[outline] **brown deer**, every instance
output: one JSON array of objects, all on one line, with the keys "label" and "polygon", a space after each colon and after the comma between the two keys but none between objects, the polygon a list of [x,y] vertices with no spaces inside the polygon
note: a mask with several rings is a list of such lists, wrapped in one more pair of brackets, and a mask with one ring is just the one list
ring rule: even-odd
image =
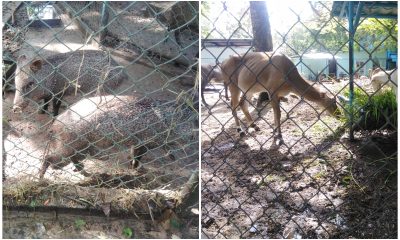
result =
[{"label": "brown deer", "polygon": [[[208,106],[208,105],[205,100],[204,96],[204,92],[206,87],[211,80],[214,80],[218,82],[222,82],[223,81],[220,68],[218,65],[214,66],[208,64],[206,65],[201,65],[201,94],[202,102],[204,106]],[[229,99],[227,91],[227,86],[224,82],[225,97],[228,102]]]},{"label": "brown deer", "polygon": [[[257,131],[261,130],[254,122],[248,110],[248,101],[245,99],[251,99],[254,93],[267,91],[270,96],[272,108],[274,112],[274,122],[275,126],[274,133],[274,143],[280,146],[283,142],[281,133],[280,122],[281,113],[280,110],[280,102],[283,97],[292,92],[299,96],[303,96],[307,100],[317,103],[332,114],[337,114],[337,107],[335,98],[328,97],[325,92],[322,92],[301,77],[296,67],[291,60],[284,55],[275,53],[263,52],[254,52],[245,54],[241,56],[232,56],[221,63],[221,68],[224,81],[228,84],[231,95],[231,99],[232,113],[240,136],[244,136],[245,134],[241,127],[236,111],[239,105],[251,127]],[[242,98],[238,100],[242,92]]]}]

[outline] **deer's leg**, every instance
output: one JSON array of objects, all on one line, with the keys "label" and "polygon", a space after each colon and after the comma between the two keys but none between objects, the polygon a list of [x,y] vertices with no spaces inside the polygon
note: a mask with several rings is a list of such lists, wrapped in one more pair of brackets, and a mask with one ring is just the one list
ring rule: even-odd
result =
[{"label": "deer's leg", "polygon": [[201,99],[204,106],[208,107],[208,105],[205,100],[204,96],[204,92],[202,89],[201,94]]},{"label": "deer's leg", "polygon": [[225,97],[227,101],[229,101],[228,92],[227,88],[228,88],[227,84],[225,83],[224,83]]},{"label": "deer's leg", "polygon": [[239,119],[237,115],[237,108],[239,107],[240,89],[235,86],[232,85],[232,83],[229,87],[231,94],[231,100],[232,114],[236,123],[237,131],[241,137],[245,135],[245,133],[241,128]]},{"label": "deer's leg", "polygon": [[276,96],[274,96],[271,102],[274,113],[274,120],[275,128],[273,132],[274,132],[274,143],[279,146],[280,145],[283,143],[283,140],[281,132],[280,121],[281,116],[280,105],[280,98]]},{"label": "deer's leg", "polygon": [[205,100],[204,96],[204,92],[207,84],[208,84],[208,81],[207,80],[203,80],[202,78],[201,85],[201,98],[203,105],[207,107],[208,105]]},{"label": "deer's leg", "polygon": [[253,94],[250,94],[250,92],[247,98],[246,95],[243,95],[240,101],[240,105],[243,112],[244,113],[247,120],[250,124],[250,127],[254,128],[256,131],[260,131],[260,129],[254,122],[254,121],[249,112],[248,107],[249,104],[247,99],[251,99],[251,98]]}]

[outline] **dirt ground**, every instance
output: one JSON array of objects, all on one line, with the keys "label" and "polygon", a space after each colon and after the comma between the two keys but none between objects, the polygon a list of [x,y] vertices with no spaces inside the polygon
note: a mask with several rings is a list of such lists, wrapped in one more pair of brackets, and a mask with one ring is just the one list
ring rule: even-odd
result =
[{"label": "dirt ground", "polygon": [[[61,238],[65,239],[100,238],[116,239],[125,238],[157,239],[166,238],[195,238],[198,234],[198,230],[196,222],[191,222],[190,219],[181,219],[185,222],[177,228],[164,221],[158,221],[154,224],[151,219],[142,219],[114,217],[106,217],[81,210],[81,213],[76,212],[45,211],[47,212],[35,211],[25,211],[7,210],[3,212],[4,219],[3,224],[3,238]],[[130,229],[131,236],[128,235],[129,231],[124,229]]]},{"label": "dirt ground", "polygon": [[[17,130],[19,135],[10,134],[5,141],[5,149],[7,153],[6,170],[6,175],[10,178],[17,178],[28,175],[35,176],[41,161],[46,141],[46,129],[52,121],[51,116],[44,114],[37,114],[37,106],[33,103],[21,114],[12,114],[11,109],[14,96],[13,91],[5,94],[3,101],[3,118],[7,120],[13,129]],[[156,99],[170,101],[176,99],[178,94],[182,92],[190,89],[190,87],[181,85],[179,81],[172,81],[169,79],[178,78],[173,74],[186,71],[170,65],[170,72],[167,76],[165,72],[158,71],[148,65],[136,64],[131,64],[126,60],[117,56],[113,56],[116,61],[126,69],[126,73],[130,76],[116,91],[128,95],[137,93],[148,95]],[[61,14],[62,25],[56,28],[51,29],[43,28],[38,29],[28,28],[24,35],[24,39],[20,48],[14,55],[17,56],[24,54],[31,58],[38,55],[45,57],[55,53],[65,52],[78,49],[97,49],[92,45],[86,45],[84,38],[77,28],[66,14]],[[176,175],[180,176],[187,174],[191,171],[197,168],[197,158],[193,159],[195,148],[192,148],[188,155],[191,160],[179,161],[169,169],[177,169]],[[77,174],[73,174],[71,165],[68,169],[62,173],[52,174],[50,170],[49,176],[53,176],[60,180],[69,181],[77,181],[82,178]],[[71,96],[64,99],[65,101],[64,108],[80,99],[77,97]],[[105,164],[91,164],[98,169],[103,169]],[[23,11],[19,11],[17,15],[24,19]],[[186,166],[177,166],[176,164],[186,164]],[[17,23],[23,26],[23,22]],[[135,82],[134,87],[131,81]],[[6,40],[5,45],[9,44]]]},{"label": "dirt ground", "polygon": [[[155,54],[159,56],[167,58],[186,65],[193,65],[196,61],[196,56],[198,53],[198,33],[189,30],[187,26],[182,27],[178,30],[178,35],[183,36],[184,40],[180,45],[179,42],[171,31],[171,27],[168,21],[162,21],[162,14],[172,9],[172,6],[176,4],[175,2],[137,2],[117,1],[109,3],[109,24],[107,30],[107,35],[105,44],[116,45],[121,45],[130,51],[138,48]],[[67,4],[58,4],[77,11],[81,11],[79,16],[85,24],[94,31],[98,30],[101,16],[100,14],[102,7],[102,3],[70,2]],[[189,19],[194,22],[194,19]]]},{"label": "dirt ground", "polygon": [[[7,121],[9,125],[3,124],[3,139],[5,154],[3,158],[3,167],[6,178],[6,183],[17,183],[22,180],[38,181],[37,174],[43,158],[45,149],[49,140],[46,132],[53,119],[49,114],[38,114],[38,105],[31,102],[22,114],[14,114],[11,110],[15,92],[6,92],[3,97],[2,107],[3,121]],[[128,180],[127,184],[121,184],[121,179],[117,179],[108,186],[127,188],[134,187],[149,189],[161,189],[175,191],[188,180],[192,173],[198,169],[198,142],[192,144],[188,144],[177,150],[172,149],[177,160],[170,161],[161,150],[155,150],[143,157],[143,163],[146,170],[145,174],[126,169],[126,165],[115,164],[115,161],[101,161],[94,159],[87,159],[83,162],[88,171],[97,174],[126,174]],[[27,16],[23,9],[17,12],[15,26],[21,30],[19,41],[12,41],[16,33],[10,30],[4,32],[3,39],[3,48],[16,59],[19,55],[24,54],[30,58],[38,56],[46,57],[56,53],[66,52],[78,49],[98,49],[96,45],[86,44],[86,39],[71,20],[67,14],[61,14],[62,25],[51,29],[45,28],[23,28],[26,24]],[[130,78],[123,82],[116,91],[125,94],[146,94],[154,99],[168,101],[174,100],[183,92],[189,91],[193,86],[187,85],[182,85],[181,79],[184,78],[194,84],[195,73],[185,67],[167,63],[163,69],[155,69],[154,64],[150,58],[142,56],[141,61],[130,62],[119,55],[112,56],[125,69]],[[71,164],[61,170],[48,169],[44,179],[54,184],[80,184],[84,177],[74,172]],[[70,96],[65,98],[60,110],[62,111],[79,100],[80,96]],[[192,236],[197,236],[196,231],[192,231],[185,237]],[[73,235],[77,237],[87,237],[90,235]],[[107,235],[107,237],[117,237],[117,235]],[[55,233],[49,237],[57,237]],[[177,235],[182,238],[182,233]],[[154,158],[160,159],[154,162]],[[134,81],[136,86],[132,87]]]},{"label": "dirt ground", "polygon": [[[219,93],[208,91],[205,95],[209,108],[202,106],[202,166],[202,237],[207,238],[396,238],[397,234],[397,131],[355,132],[355,142],[348,141],[348,131],[341,127],[341,122],[325,113],[318,114],[322,109],[315,104],[303,101],[299,98],[288,96],[288,102],[281,102],[282,116],[281,120],[284,144],[277,149],[272,146],[273,111],[265,107],[256,123],[262,130],[258,132],[251,131],[243,138],[239,138],[228,103],[222,95],[222,85],[214,84]],[[338,93],[349,81],[343,81],[339,83],[324,83],[325,87]],[[257,111],[251,107],[253,117],[257,116]],[[357,80],[360,85],[366,85],[365,81]],[[239,118],[246,119],[240,110]]]}]

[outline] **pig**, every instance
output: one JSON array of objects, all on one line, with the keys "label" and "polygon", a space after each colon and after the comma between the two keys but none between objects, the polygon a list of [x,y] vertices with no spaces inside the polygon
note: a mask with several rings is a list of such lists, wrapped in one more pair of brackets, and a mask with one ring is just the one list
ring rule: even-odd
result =
[{"label": "pig", "polygon": [[53,115],[57,117],[62,99],[65,96],[80,93],[95,93],[99,94],[101,92],[112,93],[127,76],[123,71],[123,67],[119,66],[110,56],[107,52],[95,50],[78,50],[78,51],[56,54],[45,59],[34,59],[29,61],[25,55],[18,56],[15,81],[16,91],[13,108],[13,112],[20,112],[27,107],[30,101],[38,102],[44,99],[44,104],[41,113],[47,111],[49,102],[52,101],[53,105]]},{"label": "pig", "polygon": [[115,96],[110,95],[82,99],[57,117],[49,129],[49,141],[45,155],[39,174],[42,179],[49,166],[55,169],[60,169],[72,162],[75,166],[75,170],[88,177],[88,173],[83,168],[81,161],[85,158],[87,154],[101,160],[106,159],[112,150],[131,149],[133,154],[131,168],[137,167],[140,159],[147,151],[162,146],[170,158],[175,159],[169,150],[169,146],[178,142],[185,144],[195,142],[197,134],[192,131],[196,128],[198,113],[185,105],[180,107],[173,103],[155,101],[145,97],[131,96]]}]

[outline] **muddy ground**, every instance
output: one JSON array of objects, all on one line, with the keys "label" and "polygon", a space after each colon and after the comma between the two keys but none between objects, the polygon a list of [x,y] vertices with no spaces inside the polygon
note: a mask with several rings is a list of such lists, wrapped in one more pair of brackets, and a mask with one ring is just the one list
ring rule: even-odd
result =
[{"label": "muddy ground", "polygon": [[[47,134],[47,130],[53,119],[49,114],[38,114],[38,105],[32,102],[21,114],[14,114],[11,110],[14,94],[13,90],[4,93],[2,105],[3,121],[7,121],[8,125],[3,124],[3,140],[5,152],[3,156],[3,166],[6,179],[2,186],[8,186],[24,180],[33,181],[39,181],[37,175],[49,138]],[[198,169],[198,143],[189,143],[174,150],[175,160],[170,159],[159,149],[143,157],[144,171],[138,172],[128,169],[126,164],[115,164],[122,159],[112,159],[108,161],[100,161],[96,159],[86,159],[84,163],[88,170],[95,175],[107,174],[108,178],[114,174],[125,177],[126,183],[119,178],[109,181],[104,181],[106,187],[124,188],[161,189],[175,191],[187,181],[193,172]],[[3,40],[3,49],[15,59],[20,55],[24,54],[31,58],[39,56],[46,57],[56,53],[66,52],[78,49],[99,49],[98,45],[88,44],[85,37],[67,14],[60,14],[62,25],[51,29],[45,28],[26,28],[27,20],[26,11],[22,8],[16,12],[14,29],[4,31]],[[121,92],[125,95],[136,94],[144,94],[158,100],[171,101],[175,100],[179,95],[192,89],[194,84],[195,74],[191,69],[182,65],[178,66],[171,63],[166,63],[161,67],[157,69],[150,57],[134,54],[129,58],[124,58],[120,55],[113,55],[114,59],[125,69],[130,78],[123,82],[116,92]],[[52,184],[81,184],[85,177],[73,171],[72,164],[61,170],[50,169],[46,172],[45,180]],[[82,96],[64,97],[61,112],[70,105],[78,101]],[[197,237],[196,231],[192,231],[186,235],[178,234],[179,237]],[[60,237],[65,235],[56,235],[57,231],[53,233],[37,237]],[[77,237],[89,237],[89,235],[70,235]],[[9,220],[17,224],[19,220],[11,218]],[[104,235],[110,237],[117,237],[117,235]],[[130,59],[137,57],[136,62]],[[19,31],[18,38],[15,34]],[[15,237],[19,235],[8,235]],[[160,38],[162,33],[158,33]],[[189,83],[183,85],[182,82]],[[88,182],[86,178],[86,187]],[[137,236],[146,236],[138,234]]]},{"label": "muddy ground", "polygon": [[[262,130],[258,132],[250,131],[243,139],[238,136],[229,105],[221,93],[208,91],[205,95],[210,107],[202,107],[202,166],[202,237],[207,238],[397,238],[397,132],[392,131],[356,132],[354,143],[348,140],[348,131],[343,128],[341,122],[325,113],[319,114],[322,109],[315,104],[303,101],[299,98],[288,96],[288,102],[281,102],[282,116],[281,120],[284,144],[277,149],[272,146],[273,111],[267,107],[261,113],[256,123]],[[339,83],[324,83],[325,87],[337,92],[349,82],[343,81]],[[253,117],[257,117],[257,111],[250,107]],[[356,80],[361,85],[367,85],[364,81]],[[213,84],[218,89],[223,89],[219,84]],[[244,115],[239,110],[239,116],[244,120]]]}]

